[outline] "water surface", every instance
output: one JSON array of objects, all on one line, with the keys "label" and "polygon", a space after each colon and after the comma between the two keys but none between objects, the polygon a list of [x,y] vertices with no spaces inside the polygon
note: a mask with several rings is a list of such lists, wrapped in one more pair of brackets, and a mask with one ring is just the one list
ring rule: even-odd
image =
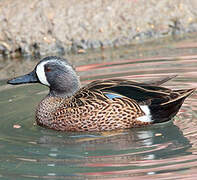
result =
[{"label": "water surface", "polygon": [[[197,112],[196,93],[187,98],[180,111],[173,121],[167,123],[141,128],[120,131],[97,133],[80,133],[58,132],[40,127],[34,124],[34,113],[37,103],[47,94],[47,88],[41,85],[28,85],[14,86],[6,85],[6,77],[2,76],[0,83],[0,119],[1,123],[0,130],[0,179],[76,179],[116,179],[120,180],[137,179],[195,179],[197,176]],[[168,75],[178,74],[178,77],[166,83],[166,87],[173,88],[190,88],[197,87],[197,44],[191,40],[163,46],[149,46],[137,48],[129,47],[125,47],[121,49],[111,50],[101,53],[96,52],[91,54],[83,55],[74,55],[66,56],[72,59],[80,76],[83,85],[93,80],[99,79],[116,78],[125,78],[140,81],[147,81]],[[37,60],[32,61],[17,59],[14,64],[8,60],[4,62],[8,68],[12,70],[11,75],[22,74],[32,69]],[[0,72],[8,72],[2,68]],[[6,76],[10,76],[9,72]]]}]

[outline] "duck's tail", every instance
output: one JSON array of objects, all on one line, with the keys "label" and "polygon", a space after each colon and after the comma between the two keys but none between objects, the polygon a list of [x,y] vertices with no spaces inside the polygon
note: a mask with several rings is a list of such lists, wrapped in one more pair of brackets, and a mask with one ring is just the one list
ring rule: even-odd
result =
[{"label": "duck's tail", "polygon": [[153,121],[153,123],[160,123],[168,121],[174,117],[176,115],[184,101],[189,95],[195,91],[195,89],[187,89],[183,90],[173,90],[171,94],[170,99],[169,99],[165,102],[159,102],[158,104],[157,100],[154,104],[154,102],[149,106],[151,117],[151,118]]}]

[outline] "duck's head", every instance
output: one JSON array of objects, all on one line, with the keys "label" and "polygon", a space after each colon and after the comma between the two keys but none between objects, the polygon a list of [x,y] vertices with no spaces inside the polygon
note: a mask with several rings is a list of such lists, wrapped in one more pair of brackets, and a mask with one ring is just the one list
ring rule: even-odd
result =
[{"label": "duck's head", "polygon": [[53,96],[68,97],[72,96],[74,94],[79,90],[80,86],[79,79],[75,71],[71,65],[66,60],[59,57],[54,56],[50,56],[41,60],[36,66],[33,71],[28,74],[14,78],[8,81],[7,83],[10,84],[14,85],[28,83],[40,83],[49,87],[50,91],[49,95]]}]

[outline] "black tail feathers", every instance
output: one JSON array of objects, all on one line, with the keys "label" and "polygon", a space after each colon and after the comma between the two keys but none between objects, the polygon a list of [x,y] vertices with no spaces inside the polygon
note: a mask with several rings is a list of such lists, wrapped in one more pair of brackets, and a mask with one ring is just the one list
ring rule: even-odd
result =
[{"label": "black tail feathers", "polygon": [[178,93],[178,96],[166,102],[159,104],[153,104],[149,106],[153,121],[153,123],[160,123],[168,121],[174,117],[177,114],[185,99],[186,98],[192,93],[196,90],[194,89],[189,89],[187,90],[176,90],[172,92],[177,93]]}]

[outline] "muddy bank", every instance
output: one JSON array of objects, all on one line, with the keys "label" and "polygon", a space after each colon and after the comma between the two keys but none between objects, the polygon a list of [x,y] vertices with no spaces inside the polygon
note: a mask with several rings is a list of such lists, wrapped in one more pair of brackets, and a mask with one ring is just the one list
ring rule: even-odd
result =
[{"label": "muddy bank", "polygon": [[197,31],[197,0],[168,0],[164,1],[152,0],[129,0],[125,1],[113,0],[86,0],[82,1],[76,0],[69,1],[59,0],[54,1],[50,0],[29,0],[21,2],[21,0],[2,0],[0,3],[0,54],[8,56],[27,55],[63,54],[70,52],[84,52],[86,49],[111,47],[129,44],[133,44],[156,39],[163,37],[182,35]]}]

